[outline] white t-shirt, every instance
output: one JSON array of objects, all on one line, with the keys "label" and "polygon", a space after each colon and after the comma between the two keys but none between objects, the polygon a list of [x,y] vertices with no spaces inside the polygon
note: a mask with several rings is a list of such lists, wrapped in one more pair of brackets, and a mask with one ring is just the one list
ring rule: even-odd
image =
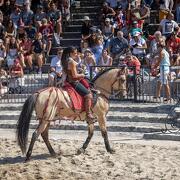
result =
[{"label": "white t-shirt", "polygon": [[58,56],[56,56],[52,58],[50,66],[53,67],[55,67],[57,73],[58,72],[62,72],[61,59],[60,60]]},{"label": "white t-shirt", "polygon": [[171,33],[174,31],[175,30],[173,29],[178,27],[178,24],[173,20],[171,20],[171,21],[167,19],[163,19],[162,21],[161,19],[160,25],[162,28],[162,33],[163,35]]},{"label": "white t-shirt", "polygon": [[133,54],[137,55],[140,54],[145,54],[145,49],[140,49],[132,46],[136,44],[141,47],[147,42],[142,38],[141,38],[137,41],[139,42],[135,42],[135,40],[133,39],[130,40],[130,46],[134,47],[133,48]]}]

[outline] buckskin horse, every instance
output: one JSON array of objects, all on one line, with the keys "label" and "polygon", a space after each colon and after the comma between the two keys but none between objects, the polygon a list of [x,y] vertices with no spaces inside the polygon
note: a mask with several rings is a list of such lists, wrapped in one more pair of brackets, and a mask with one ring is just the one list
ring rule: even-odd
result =
[{"label": "buckskin horse", "polygon": [[[17,124],[17,128],[16,132],[18,145],[19,145],[23,154],[26,154],[26,161],[30,159],[35,141],[36,141],[39,135],[41,135],[49,151],[52,156],[56,156],[56,154],[50,143],[49,139],[48,134],[50,123],[56,119],[61,119],[64,117],[80,117],[75,119],[76,120],[84,121],[86,116],[85,117],[85,112],[74,112],[70,106],[71,102],[68,93],[61,88],[53,87],[49,87],[35,93],[28,97],[24,104],[20,115]],[[102,134],[107,152],[111,153],[115,152],[110,146],[108,138],[106,123],[106,115],[109,109],[109,105],[108,100],[112,90],[116,91],[123,96],[126,94],[126,70],[125,66],[120,68],[111,68],[107,69],[96,76],[93,80],[94,87],[102,93],[97,95],[97,99],[96,103],[92,108],[92,112],[97,118],[98,123]],[[37,128],[32,135],[31,141],[28,149],[27,154],[26,152],[28,139],[28,134],[31,117],[34,109],[36,114],[37,120],[39,120],[39,124]],[[79,154],[84,152],[88,145],[93,135],[94,129],[94,124],[90,124],[88,127],[88,136],[82,147],[78,151]]]}]

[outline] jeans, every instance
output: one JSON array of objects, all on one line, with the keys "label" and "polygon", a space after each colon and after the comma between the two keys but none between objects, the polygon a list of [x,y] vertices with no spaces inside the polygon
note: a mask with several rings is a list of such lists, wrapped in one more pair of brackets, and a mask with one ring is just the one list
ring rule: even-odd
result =
[{"label": "jeans", "polygon": [[180,4],[178,4],[176,10],[176,15],[177,23],[180,23]]}]

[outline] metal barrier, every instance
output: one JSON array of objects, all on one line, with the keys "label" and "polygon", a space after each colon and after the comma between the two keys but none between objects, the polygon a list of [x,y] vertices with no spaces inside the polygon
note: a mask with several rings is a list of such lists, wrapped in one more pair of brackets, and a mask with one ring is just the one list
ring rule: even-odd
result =
[{"label": "metal barrier", "polygon": [[20,78],[16,77],[9,77],[11,76],[5,77],[0,77],[0,103],[21,103],[25,101],[28,96],[42,88],[47,87],[48,83],[48,75],[46,74],[27,74],[23,76],[25,77]]},{"label": "metal barrier", "polygon": [[[48,74],[27,74],[22,78],[18,78],[6,77],[0,76],[0,103],[19,103],[24,102],[27,97],[31,94],[39,90],[40,89],[48,86]],[[127,94],[124,100],[128,100],[136,102],[156,102],[160,103],[164,101],[164,98],[166,98],[165,88],[163,85],[161,92],[160,97],[155,99],[154,96],[156,96],[157,85],[159,80],[159,76],[152,76],[151,73],[150,68],[146,67],[141,67],[141,70],[139,74],[136,74],[135,67],[128,67],[128,69],[133,69],[133,75],[129,78],[127,78]],[[171,72],[168,81],[170,89],[170,93],[171,97],[169,103],[175,103],[180,95],[180,76],[178,76],[178,70],[180,73],[180,65],[175,67],[171,67],[170,70]],[[118,68],[113,66],[90,66],[90,78],[93,79],[93,68],[99,68],[103,69],[108,68]],[[110,98],[113,100],[118,100],[121,98],[117,96],[113,91]]]},{"label": "metal barrier", "polygon": [[[164,85],[162,85],[162,87],[160,97],[156,98],[156,96],[157,86],[160,80],[158,79],[160,79],[159,75],[155,76],[152,76],[151,69],[148,67],[142,66],[139,74],[136,74],[136,70],[135,67],[128,67],[126,68],[131,69],[133,68],[133,76],[130,77],[132,78],[127,78],[127,95],[124,100],[131,100],[135,102],[155,102],[162,103],[167,98],[166,95],[166,90]],[[178,71],[180,71],[180,66],[172,66],[174,67],[170,67],[170,74],[168,77],[168,82],[170,89],[170,99],[168,99],[169,104],[170,103],[174,103],[178,100],[177,99],[180,94],[180,77],[178,77]],[[94,66],[90,67],[90,79],[94,78],[93,77],[93,69],[96,68],[113,68],[113,67],[114,66]],[[111,98],[112,100],[116,99],[115,100],[119,99],[118,97],[114,97],[113,92]],[[163,74],[163,79],[165,78]],[[114,67],[115,68],[117,68],[118,67]]]}]

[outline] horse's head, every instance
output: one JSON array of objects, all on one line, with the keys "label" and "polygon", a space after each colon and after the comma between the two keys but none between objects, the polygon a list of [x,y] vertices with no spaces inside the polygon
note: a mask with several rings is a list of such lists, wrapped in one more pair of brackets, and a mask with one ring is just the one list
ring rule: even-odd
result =
[{"label": "horse's head", "polygon": [[123,98],[125,97],[127,93],[126,88],[126,81],[127,71],[127,67],[122,67],[122,68],[118,70],[117,74],[114,81],[112,85],[112,90],[116,92],[116,95],[121,96],[119,97]]}]

